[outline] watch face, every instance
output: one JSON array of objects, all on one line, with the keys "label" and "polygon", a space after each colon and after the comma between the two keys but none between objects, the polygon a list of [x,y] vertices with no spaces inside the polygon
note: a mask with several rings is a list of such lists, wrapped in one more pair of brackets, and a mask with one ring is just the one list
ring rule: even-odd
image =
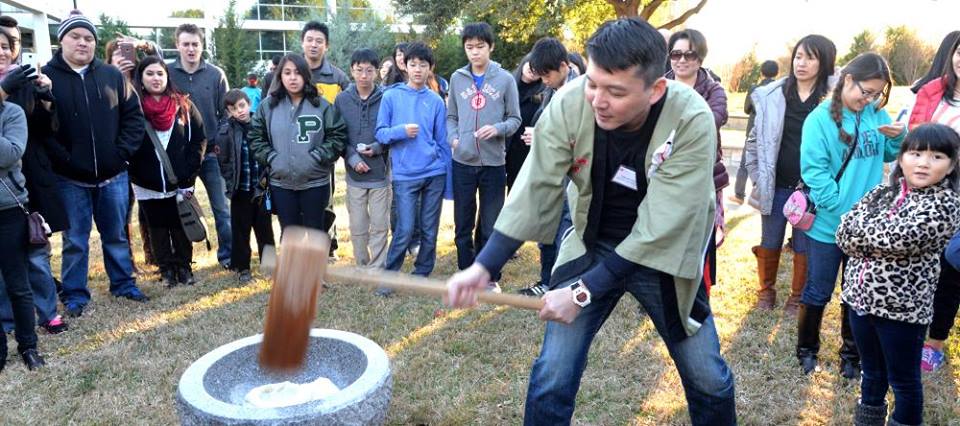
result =
[{"label": "watch face", "polygon": [[576,300],[581,303],[585,303],[587,301],[588,295],[585,293],[581,292],[576,295]]}]

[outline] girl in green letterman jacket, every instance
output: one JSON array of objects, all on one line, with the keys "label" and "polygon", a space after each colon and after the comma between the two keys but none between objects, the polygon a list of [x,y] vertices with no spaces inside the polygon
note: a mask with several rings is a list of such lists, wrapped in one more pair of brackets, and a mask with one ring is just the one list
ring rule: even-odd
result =
[{"label": "girl in green letterman jacket", "polygon": [[330,199],[331,175],[332,166],[342,151],[347,139],[347,128],[338,111],[320,96],[316,88],[312,83],[308,66],[302,56],[289,54],[281,59],[270,96],[263,101],[254,117],[249,137],[253,156],[263,165],[270,168],[269,176],[272,208],[278,216],[282,228],[293,225],[324,229],[324,210]]}]

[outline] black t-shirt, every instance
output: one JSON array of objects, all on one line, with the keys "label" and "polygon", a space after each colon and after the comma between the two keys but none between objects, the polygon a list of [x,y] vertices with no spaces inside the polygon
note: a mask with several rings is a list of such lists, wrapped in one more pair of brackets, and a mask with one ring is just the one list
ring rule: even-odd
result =
[{"label": "black t-shirt", "polygon": [[[651,138],[666,98],[664,95],[660,101],[652,106],[644,125],[638,130],[633,132],[596,130],[604,150],[603,160],[599,155],[595,156],[593,167],[602,166],[602,181],[598,181],[596,170],[593,174],[594,197],[600,196],[602,200],[598,220],[598,239],[603,240],[620,242],[630,233],[637,219],[637,210],[647,191],[646,171],[644,165]],[[635,176],[636,190],[614,181],[622,167],[625,174]],[[595,191],[602,186],[602,192]]]},{"label": "black t-shirt", "polygon": [[795,188],[801,178],[800,165],[800,149],[803,124],[806,118],[818,105],[818,96],[811,94],[805,101],[801,101],[796,91],[785,93],[786,105],[781,143],[777,161],[775,186],[781,188]]}]

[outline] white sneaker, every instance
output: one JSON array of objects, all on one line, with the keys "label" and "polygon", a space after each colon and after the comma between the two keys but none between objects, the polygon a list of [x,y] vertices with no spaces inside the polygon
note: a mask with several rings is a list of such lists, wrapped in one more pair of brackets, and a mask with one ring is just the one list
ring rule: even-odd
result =
[{"label": "white sneaker", "polygon": [[502,291],[498,283],[499,282],[490,282],[486,291],[488,292],[495,293],[502,293]]}]

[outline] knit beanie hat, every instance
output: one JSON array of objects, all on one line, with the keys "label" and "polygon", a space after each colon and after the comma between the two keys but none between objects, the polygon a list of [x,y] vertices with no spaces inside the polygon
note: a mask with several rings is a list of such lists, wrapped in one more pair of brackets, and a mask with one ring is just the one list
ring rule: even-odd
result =
[{"label": "knit beanie hat", "polygon": [[96,28],[91,21],[78,10],[74,9],[66,19],[62,21],[57,31],[57,36],[59,41],[62,41],[67,33],[76,28],[85,28],[93,34],[95,41],[97,38],[97,32]]}]

